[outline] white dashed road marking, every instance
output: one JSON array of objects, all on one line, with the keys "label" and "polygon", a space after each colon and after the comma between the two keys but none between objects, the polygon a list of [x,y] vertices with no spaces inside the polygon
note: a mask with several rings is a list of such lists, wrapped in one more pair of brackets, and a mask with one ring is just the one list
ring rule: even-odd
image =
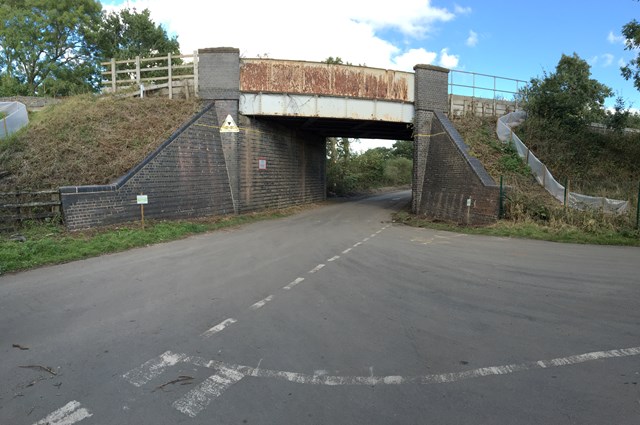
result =
[{"label": "white dashed road marking", "polygon": [[342,254],[346,254],[352,250],[354,248],[348,248],[343,251],[342,250]]},{"label": "white dashed road marking", "polygon": [[33,424],[36,425],[72,425],[94,415],[85,408],[81,407],[80,403],[74,400],[68,403],[64,406],[54,411],[44,418]]},{"label": "white dashed road marking", "polygon": [[303,281],[304,281],[304,278],[300,277],[299,277],[284,287],[282,289],[289,290]]},{"label": "white dashed road marking", "polygon": [[337,255],[333,257],[332,257],[326,261],[331,262],[332,262],[340,258],[340,257],[341,256]]},{"label": "white dashed road marking", "polygon": [[264,306],[265,304],[273,299],[273,295],[269,295],[269,296],[260,301],[257,302],[250,306],[249,309],[254,310],[256,310]]},{"label": "white dashed road marking", "polygon": [[324,267],[325,267],[325,264],[318,264],[318,265],[308,272],[308,273],[312,274],[315,273],[320,270]]},{"label": "white dashed road marking", "polygon": [[224,321],[202,333],[201,336],[207,338],[223,330],[228,326],[232,324],[237,322],[238,321],[232,318],[229,318],[224,320]]}]

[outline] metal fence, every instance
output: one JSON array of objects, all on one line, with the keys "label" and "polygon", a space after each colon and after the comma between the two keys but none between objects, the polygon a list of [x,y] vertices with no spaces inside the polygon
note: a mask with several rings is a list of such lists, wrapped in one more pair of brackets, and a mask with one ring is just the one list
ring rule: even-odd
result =
[{"label": "metal fence", "polygon": [[468,114],[483,116],[501,116],[518,109],[518,94],[521,88],[526,85],[528,81],[473,72],[450,70],[449,75],[449,111],[452,116],[458,116]]}]

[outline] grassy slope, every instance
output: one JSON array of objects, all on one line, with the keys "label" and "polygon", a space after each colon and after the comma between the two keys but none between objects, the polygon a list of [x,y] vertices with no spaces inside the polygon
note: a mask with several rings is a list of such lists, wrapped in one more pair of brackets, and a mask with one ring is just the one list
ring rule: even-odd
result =
[{"label": "grassy slope", "polygon": [[0,191],[49,189],[65,185],[108,184],[131,169],[186,121],[199,109],[198,101],[170,100],[162,98],[120,99],[110,97],[98,98],[91,96],[72,97],[65,102],[31,115],[29,125],[20,132],[7,140],[0,141],[0,171],[8,171],[10,176],[0,179]]}]

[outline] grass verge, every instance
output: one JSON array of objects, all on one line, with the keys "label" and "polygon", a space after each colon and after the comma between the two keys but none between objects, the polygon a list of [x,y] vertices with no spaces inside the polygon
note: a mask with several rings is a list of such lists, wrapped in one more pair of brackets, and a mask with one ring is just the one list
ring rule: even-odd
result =
[{"label": "grass verge", "polygon": [[97,256],[179,239],[194,235],[251,223],[259,221],[285,217],[300,211],[303,207],[293,207],[285,209],[273,210],[234,216],[212,217],[187,221],[147,221],[143,230],[138,222],[105,228],[76,232],[67,232],[61,224],[43,223],[29,223],[22,228],[19,234],[27,240],[23,242],[12,240],[5,234],[0,241],[0,274],[24,270],[46,265],[58,264]]},{"label": "grass verge", "polygon": [[393,214],[393,220],[410,226],[468,234],[530,239],[567,243],[605,245],[640,246],[640,232],[636,230],[623,233],[614,230],[598,229],[592,232],[586,231],[578,227],[565,224],[556,226],[550,225],[545,225],[532,221],[514,221],[502,220],[490,226],[482,227],[470,227],[441,222],[436,222],[416,216],[407,211],[401,211]]}]

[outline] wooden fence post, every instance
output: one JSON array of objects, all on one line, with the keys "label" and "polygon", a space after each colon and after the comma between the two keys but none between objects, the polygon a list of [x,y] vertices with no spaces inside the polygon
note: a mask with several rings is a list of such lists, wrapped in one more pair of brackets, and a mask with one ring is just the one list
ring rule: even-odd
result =
[{"label": "wooden fence post", "polygon": [[194,77],[194,91],[195,97],[199,97],[198,86],[198,59],[199,61],[198,55],[198,51],[194,49],[193,58],[193,63],[194,69],[193,73]]},{"label": "wooden fence post", "polygon": [[172,71],[172,58],[171,53],[168,53],[168,81],[169,95],[169,99],[173,99],[173,92]]},{"label": "wooden fence post", "polygon": [[116,93],[117,88],[116,87],[116,75],[117,77],[116,70],[116,62],[115,58],[111,58],[111,77],[112,93]]},{"label": "wooden fence post", "polygon": [[140,56],[136,56],[135,60],[136,66],[136,82],[139,86],[141,82],[141,65]]}]

